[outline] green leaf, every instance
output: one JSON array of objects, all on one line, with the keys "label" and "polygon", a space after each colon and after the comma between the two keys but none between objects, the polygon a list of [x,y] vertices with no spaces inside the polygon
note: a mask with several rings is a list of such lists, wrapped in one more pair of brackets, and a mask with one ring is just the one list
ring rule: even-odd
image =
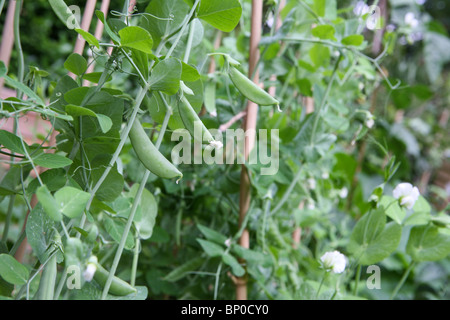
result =
[{"label": "green leaf", "polygon": [[396,223],[401,224],[406,216],[406,211],[402,209],[399,205],[397,200],[394,198],[390,196],[383,196],[380,200],[378,205],[383,207],[385,211],[385,214],[396,222]]},{"label": "green leaf", "polygon": [[158,63],[153,69],[148,83],[151,88],[151,90],[164,92],[170,95],[173,95],[178,92],[179,88],[182,71],[182,67],[181,63],[178,59],[174,58],[168,58]]},{"label": "green leaf", "polygon": [[398,247],[401,236],[401,226],[394,222],[386,224],[386,216],[383,207],[364,215],[355,226],[352,232],[348,246],[348,251],[356,257],[362,265],[370,265],[379,262],[387,257]]},{"label": "green leaf", "polygon": [[200,80],[200,75],[198,71],[195,67],[190,65],[183,62],[180,63],[182,63],[182,67],[181,80],[185,82],[193,82],[198,80],[199,78]]},{"label": "green leaf", "polygon": [[139,70],[145,80],[147,80],[149,76],[149,54],[146,53],[139,50],[134,49],[130,49],[131,51],[131,58],[136,66]]},{"label": "green leaf", "polygon": [[8,149],[12,152],[24,155],[25,151],[23,146],[25,146],[27,152],[28,150],[29,152],[29,146],[20,138],[14,134],[8,131],[4,130],[0,130],[0,145]]},{"label": "green leaf", "polygon": [[121,40],[121,46],[129,48],[134,49],[150,54],[152,53],[153,40],[151,35],[148,31],[141,27],[135,26],[130,26],[125,28],[124,28],[119,31],[119,35]]},{"label": "green leaf", "polygon": [[202,0],[198,9],[197,18],[201,19],[208,23],[212,26],[222,31],[227,32],[231,32],[236,26],[239,22],[242,12],[242,8],[238,0]]},{"label": "green leaf", "polygon": [[90,197],[89,193],[82,191],[73,187],[66,186],[55,193],[55,198],[59,205],[60,211],[66,216],[70,218],[77,218],[83,214],[85,208],[88,201]]},{"label": "green leaf", "polygon": [[88,43],[90,46],[94,46],[98,48],[100,48],[99,42],[95,37],[95,36],[86,31],[78,28],[74,30],[79,33]]},{"label": "green leaf", "polygon": [[269,266],[273,263],[269,255],[264,253],[253,250],[247,249],[239,245],[235,244],[232,247],[233,251],[236,255],[250,263],[254,263],[263,266]]},{"label": "green leaf", "polygon": [[7,74],[8,70],[5,64],[1,59],[0,62],[0,78],[4,77]]},{"label": "green leaf", "polygon": [[22,83],[18,81],[13,79],[6,75],[4,75],[5,83],[14,88],[17,89],[25,94],[28,98],[28,100],[33,101],[37,104],[41,106],[46,106],[45,102],[31,89]]},{"label": "green leaf", "polygon": [[[122,175],[118,172],[115,166],[109,173],[99,189],[96,194],[97,199],[101,201],[111,202],[115,200],[121,193],[123,189],[124,183],[124,179]],[[108,157],[104,157],[105,161],[100,161],[100,157],[92,162],[92,167],[96,168],[92,170],[92,182],[94,186],[102,175],[105,169],[101,163],[106,162],[106,159],[111,159]]]},{"label": "green leaf", "polygon": [[65,2],[61,0],[50,0],[48,1],[54,12],[63,23],[70,29],[76,28],[80,28],[79,24],[74,14],[71,9],[67,6]]},{"label": "green leaf", "polygon": [[171,272],[164,277],[163,280],[171,282],[174,282],[180,280],[190,272],[195,271],[203,264],[205,260],[203,257],[199,256],[200,257],[194,257],[193,259],[189,260],[171,271]]},{"label": "green leaf", "polygon": [[330,20],[332,20],[336,19],[337,15],[337,5],[336,0],[314,0],[313,8],[316,13],[321,17],[324,17]]},{"label": "green leaf", "polygon": [[171,21],[151,18],[145,19],[141,19],[140,25],[151,33],[155,47],[159,44],[162,37],[169,35],[176,31],[182,24],[189,10],[189,6],[185,3],[178,0],[152,0],[146,8],[145,13],[151,14],[151,15],[165,19],[171,19]]},{"label": "green leaf", "polygon": [[54,221],[58,221],[58,222],[62,220],[62,216],[60,210],[59,204],[50,192],[47,187],[48,186],[42,185],[44,186],[39,187],[36,192],[36,195],[38,199],[48,216],[49,217]]},{"label": "green leaf", "polygon": [[41,263],[43,263],[47,260],[49,256],[48,247],[51,242],[54,232],[52,231],[54,227],[57,227],[56,222],[47,215],[42,207],[41,203],[38,203],[29,214],[26,225],[26,234],[28,242]]},{"label": "green leaf", "polygon": [[[83,75],[83,79],[93,83],[99,83],[100,79],[102,75],[102,72],[92,72]],[[112,76],[109,76],[106,81],[107,82],[111,81],[112,80]]]},{"label": "green leaf", "polygon": [[115,44],[119,44],[120,43],[120,39],[111,29],[108,23],[107,23],[103,12],[99,10],[96,10],[96,15],[100,21],[104,24],[105,30]]},{"label": "green leaf", "polygon": [[91,110],[87,108],[71,104],[69,104],[65,106],[65,109],[66,113],[74,117],[81,116],[88,116],[97,117],[97,114]]},{"label": "green leaf", "polygon": [[64,64],[64,67],[69,71],[73,73],[78,76],[80,76],[86,72],[88,65],[86,59],[80,55],[76,53],[72,53],[67,59]]},{"label": "green leaf", "polygon": [[211,257],[215,257],[222,256],[224,253],[225,252],[223,247],[215,243],[205,240],[201,239],[197,239],[197,240],[200,244],[207,255]]},{"label": "green leaf", "polygon": [[359,46],[363,43],[364,39],[365,38],[361,35],[351,35],[342,39],[341,42],[343,45],[352,46]]},{"label": "green leaf", "polygon": [[333,26],[329,25],[320,25],[311,30],[312,34],[312,35],[321,39],[328,40],[328,39],[335,40],[337,39],[334,36],[335,32],[335,28]]},{"label": "green leaf", "polygon": [[33,158],[33,162],[37,165],[43,167],[52,169],[65,167],[70,165],[74,162],[73,161],[66,157],[60,155],[48,153],[43,153]]},{"label": "green leaf", "polygon": [[111,128],[113,124],[111,119],[107,116],[102,114],[97,114],[97,119],[99,123],[101,129],[103,133],[107,133]]},{"label": "green leaf", "polygon": [[[118,243],[121,241],[122,235],[124,232],[125,227],[125,223],[123,220],[108,218],[110,217],[105,217],[104,224],[105,228],[108,233],[113,239],[114,241]],[[131,250],[134,246],[134,241],[133,236],[131,231],[127,234],[127,238],[125,244],[125,248],[129,250]]]},{"label": "green leaf", "polygon": [[6,281],[12,284],[17,285],[22,285],[27,283],[29,276],[29,272],[27,268],[11,256],[7,254],[0,254],[0,276]]},{"label": "green leaf", "polygon": [[[135,221],[135,225],[139,233],[139,237],[145,240],[151,238],[152,235],[156,217],[158,213],[158,209],[156,201],[152,193],[148,190],[144,189],[141,197],[139,205],[141,210],[141,217],[139,221]],[[135,183],[128,194],[134,198],[136,194],[140,184]]]},{"label": "green leaf", "polygon": [[431,216],[429,212],[421,211],[414,211],[411,215],[406,218],[403,223],[406,226],[411,225],[415,226],[420,225],[424,225],[428,224],[431,220]]},{"label": "green leaf", "polygon": [[315,66],[316,68],[321,66],[326,68],[329,65],[331,56],[330,51],[330,49],[326,46],[320,44],[316,44],[310,49],[309,53],[311,60]]},{"label": "green leaf", "polygon": [[410,255],[414,261],[420,262],[427,261],[435,261],[443,259],[450,253],[450,235],[442,233],[438,227],[429,225],[425,226],[417,226],[412,228],[411,230],[406,248],[406,253]]},{"label": "green leaf", "polygon": [[197,224],[197,227],[200,231],[206,238],[207,240],[212,241],[218,244],[224,245],[227,238],[222,234],[212,229],[207,227],[200,224]]},{"label": "green leaf", "polygon": [[225,253],[222,257],[222,261],[226,264],[230,266],[234,275],[240,277],[244,275],[245,274],[245,270],[240,264],[233,256],[228,253]]}]

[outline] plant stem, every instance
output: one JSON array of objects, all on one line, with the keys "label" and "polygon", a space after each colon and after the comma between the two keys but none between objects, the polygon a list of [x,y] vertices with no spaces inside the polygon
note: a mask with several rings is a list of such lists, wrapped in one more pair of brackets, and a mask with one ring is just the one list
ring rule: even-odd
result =
[{"label": "plant stem", "polygon": [[358,264],[355,278],[355,285],[353,293],[354,296],[357,296],[359,282],[361,274],[361,264]]},{"label": "plant stem", "polygon": [[[18,81],[22,83],[23,83],[24,77],[24,57],[20,39],[20,15],[22,4],[22,0],[15,0],[16,2],[15,12],[14,19],[14,36],[15,40],[14,40],[18,56]],[[18,93],[17,97],[21,98],[23,94],[22,92]]]},{"label": "plant stem", "polygon": [[138,261],[140,249],[140,240],[138,236],[136,236],[135,239],[135,246],[134,250],[132,266],[131,273],[131,278],[130,285],[134,287],[135,285],[136,276],[137,270]]},{"label": "plant stem", "polygon": [[9,199],[8,209],[5,222],[4,227],[2,238],[2,241],[6,243],[9,231],[10,222],[12,217],[12,213],[16,196],[15,194],[12,194]]},{"label": "plant stem", "polygon": [[415,261],[412,261],[408,267],[405,271],[402,277],[392,293],[390,297],[390,300],[393,300],[397,294],[404,284],[411,270],[412,270],[416,263]]},{"label": "plant stem", "polygon": [[313,145],[316,131],[321,114],[322,110],[326,104],[328,97],[336,75],[337,73],[338,68],[343,56],[342,53],[341,53],[334,67],[329,83],[322,99],[316,115],[314,121],[311,135],[310,144],[311,145]]},{"label": "plant stem", "polygon": [[316,293],[315,300],[317,300],[319,296],[320,291],[326,278],[328,274],[328,273],[329,272],[325,271],[321,281],[318,289]]}]

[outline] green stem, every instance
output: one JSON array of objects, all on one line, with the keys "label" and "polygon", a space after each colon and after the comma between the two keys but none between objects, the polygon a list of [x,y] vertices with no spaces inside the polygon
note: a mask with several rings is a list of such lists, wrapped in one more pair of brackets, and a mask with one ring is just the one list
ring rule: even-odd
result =
[{"label": "green stem", "polygon": [[325,271],[321,281],[318,289],[316,293],[315,300],[319,300],[318,299],[320,292],[321,289],[326,278],[328,274],[328,273],[329,272]]},{"label": "green stem", "polygon": [[176,47],[182,36],[185,30],[185,29],[189,24],[198,5],[200,1],[201,0],[196,0],[191,10],[185,20],[185,22],[182,27],[178,34],[176,39],[173,44],[169,50],[166,55],[166,57],[170,57]]},{"label": "green stem", "polygon": [[193,40],[194,36],[194,33],[195,29],[194,24],[191,24],[189,32],[189,34],[186,46],[185,53],[184,57],[183,62],[187,64],[189,59],[192,47]]},{"label": "green stem", "polygon": [[328,85],[324,95],[321,101],[319,108],[316,112],[317,112],[314,120],[311,136],[310,143],[310,145],[313,145],[316,131],[321,114],[322,111],[325,105],[332,87],[339,65],[343,57],[342,53],[341,53],[335,65]]},{"label": "green stem", "polygon": [[359,282],[361,274],[361,266],[362,268],[361,264],[358,264],[355,278],[355,285],[353,293],[354,296],[357,296]]},{"label": "green stem", "polygon": [[397,294],[404,284],[411,270],[412,270],[416,263],[415,261],[412,261],[408,267],[405,271],[401,279],[395,288],[390,297],[390,300],[393,300]]},{"label": "green stem", "polygon": [[54,300],[58,300],[64,286],[66,282],[67,276],[67,269],[63,269],[65,270],[63,271],[59,282],[54,294]]},{"label": "green stem", "polygon": [[135,246],[134,250],[132,266],[131,273],[131,280],[130,284],[134,287],[135,285],[137,269],[139,256],[140,248],[140,240],[138,236],[136,236],[135,239]]},{"label": "green stem", "polygon": [[12,212],[14,207],[14,204],[16,196],[15,194],[12,194],[9,199],[8,209],[5,222],[4,227],[2,238],[2,241],[6,243],[9,231],[10,224],[12,216]]},{"label": "green stem", "polygon": [[[24,65],[25,65],[23,52],[20,39],[20,16],[22,4],[22,0],[15,0],[16,2],[15,12],[14,19],[14,41],[18,56],[18,81],[22,83],[23,83],[24,75]],[[21,99],[23,95],[23,93],[19,91],[17,96]]]},{"label": "green stem", "polygon": [[288,199],[290,195],[297,183],[303,171],[300,168],[291,182],[291,183],[286,191],[283,195],[282,199],[280,201],[271,212],[271,215],[275,214],[284,204]]}]

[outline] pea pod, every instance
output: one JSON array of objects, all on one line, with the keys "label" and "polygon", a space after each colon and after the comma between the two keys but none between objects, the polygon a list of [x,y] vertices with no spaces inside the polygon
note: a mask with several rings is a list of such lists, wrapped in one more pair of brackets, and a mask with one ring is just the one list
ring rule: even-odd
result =
[{"label": "pea pod", "polygon": [[37,300],[53,300],[54,296],[55,287],[57,274],[57,254],[53,254],[53,256],[49,260],[45,266],[40,280],[39,286],[36,297]]},{"label": "pea pod", "polygon": [[68,23],[69,21],[73,21],[73,26],[75,29],[79,29],[80,27],[76,18],[69,7],[66,4],[63,0],[48,0],[50,5],[55,13],[58,17],[69,29],[74,29],[70,27],[69,28]]},{"label": "pea pod", "polygon": [[183,96],[181,99],[181,103],[178,104],[179,112],[183,123],[186,128],[196,140],[196,133],[195,126],[199,125],[201,129],[201,135],[202,135],[201,139],[197,139],[197,140],[201,141],[205,140],[206,142],[210,143],[214,141],[213,137],[209,131],[204,125],[195,111],[187,99]]},{"label": "pea pod", "polygon": [[[110,294],[118,296],[125,296],[132,293],[136,293],[137,289],[132,286],[118,277],[114,276],[111,283],[109,291]],[[95,262],[97,269],[94,275],[94,279],[100,286],[104,287],[107,281],[109,274],[109,272],[105,269],[97,262]],[[92,261],[94,260],[89,259]]]},{"label": "pea pod", "polygon": [[185,276],[186,276],[188,272],[195,271],[205,260],[204,258],[200,256],[201,257],[196,257],[190,260],[173,270],[167,275],[163,279],[170,282],[174,282],[179,280]]},{"label": "pea pod", "polygon": [[229,76],[231,80],[235,86],[239,91],[243,95],[248,99],[254,102],[259,105],[279,105],[279,101],[274,98],[269,94],[248,78],[232,65],[229,68]]},{"label": "pea pod", "polygon": [[174,165],[165,158],[153,144],[140,123],[136,118],[129,133],[129,137],[134,150],[142,164],[151,172],[160,177],[170,179],[177,177],[181,178],[183,175]]}]

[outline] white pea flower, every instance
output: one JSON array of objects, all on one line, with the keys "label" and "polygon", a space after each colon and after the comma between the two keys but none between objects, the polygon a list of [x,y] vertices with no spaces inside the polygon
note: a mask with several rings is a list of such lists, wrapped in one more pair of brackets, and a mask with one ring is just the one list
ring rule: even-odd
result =
[{"label": "white pea flower", "polygon": [[307,180],[308,188],[312,190],[314,190],[316,187],[316,180],[313,178],[308,178]]},{"label": "white pea flower", "polygon": [[353,11],[357,16],[361,16],[369,12],[369,6],[363,1],[358,1],[355,6],[353,10]]},{"label": "white pea flower", "polygon": [[340,190],[339,195],[339,197],[343,199],[345,199],[348,195],[348,189],[345,187],[344,187]]},{"label": "white pea flower", "polygon": [[214,148],[214,149],[221,150],[219,149],[223,148],[223,143],[219,141],[214,140],[210,142],[209,145],[210,146]]},{"label": "white pea flower", "polygon": [[88,263],[88,264],[83,274],[84,279],[88,282],[92,281],[94,275],[97,269],[97,266],[93,263]]},{"label": "white pea flower", "polygon": [[420,193],[417,187],[414,186],[409,183],[400,183],[394,188],[393,193],[394,198],[398,199],[400,204],[400,206],[406,207],[408,209],[412,209],[416,201],[418,200]]},{"label": "white pea flower", "polygon": [[231,238],[230,238],[226,239],[226,241],[224,243],[226,247],[230,247],[231,243]]},{"label": "white pea flower", "polygon": [[419,22],[420,21],[416,19],[414,14],[413,12],[409,12],[405,15],[404,19],[405,23],[412,28],[414,28],[418,26]]},{"label": "white pea flower", "polygon": [[325,171],[326,172],[323,172],[321,176],[323,180],[324,179],[329,179],[329,172]]},{"label": "white pea flower", "polygon": [[374,117],[370,112],[368,112],[366,117],[365,124],[367,128],[371,129],[374,125],[375,124]]},{"label": "white pea flower", "polygon": [[331,252],[326,252],[320,259],[324,268],[328,271],[331,271],[335,273],[342,273],[345,269],[347,262],[346,256],[336,250]]},{"label": "white pea flower", "polygon": [[314,210],[315,208],[315,204],[313,200],[309,200],[308,203],[307,208],[310,210]]}]

